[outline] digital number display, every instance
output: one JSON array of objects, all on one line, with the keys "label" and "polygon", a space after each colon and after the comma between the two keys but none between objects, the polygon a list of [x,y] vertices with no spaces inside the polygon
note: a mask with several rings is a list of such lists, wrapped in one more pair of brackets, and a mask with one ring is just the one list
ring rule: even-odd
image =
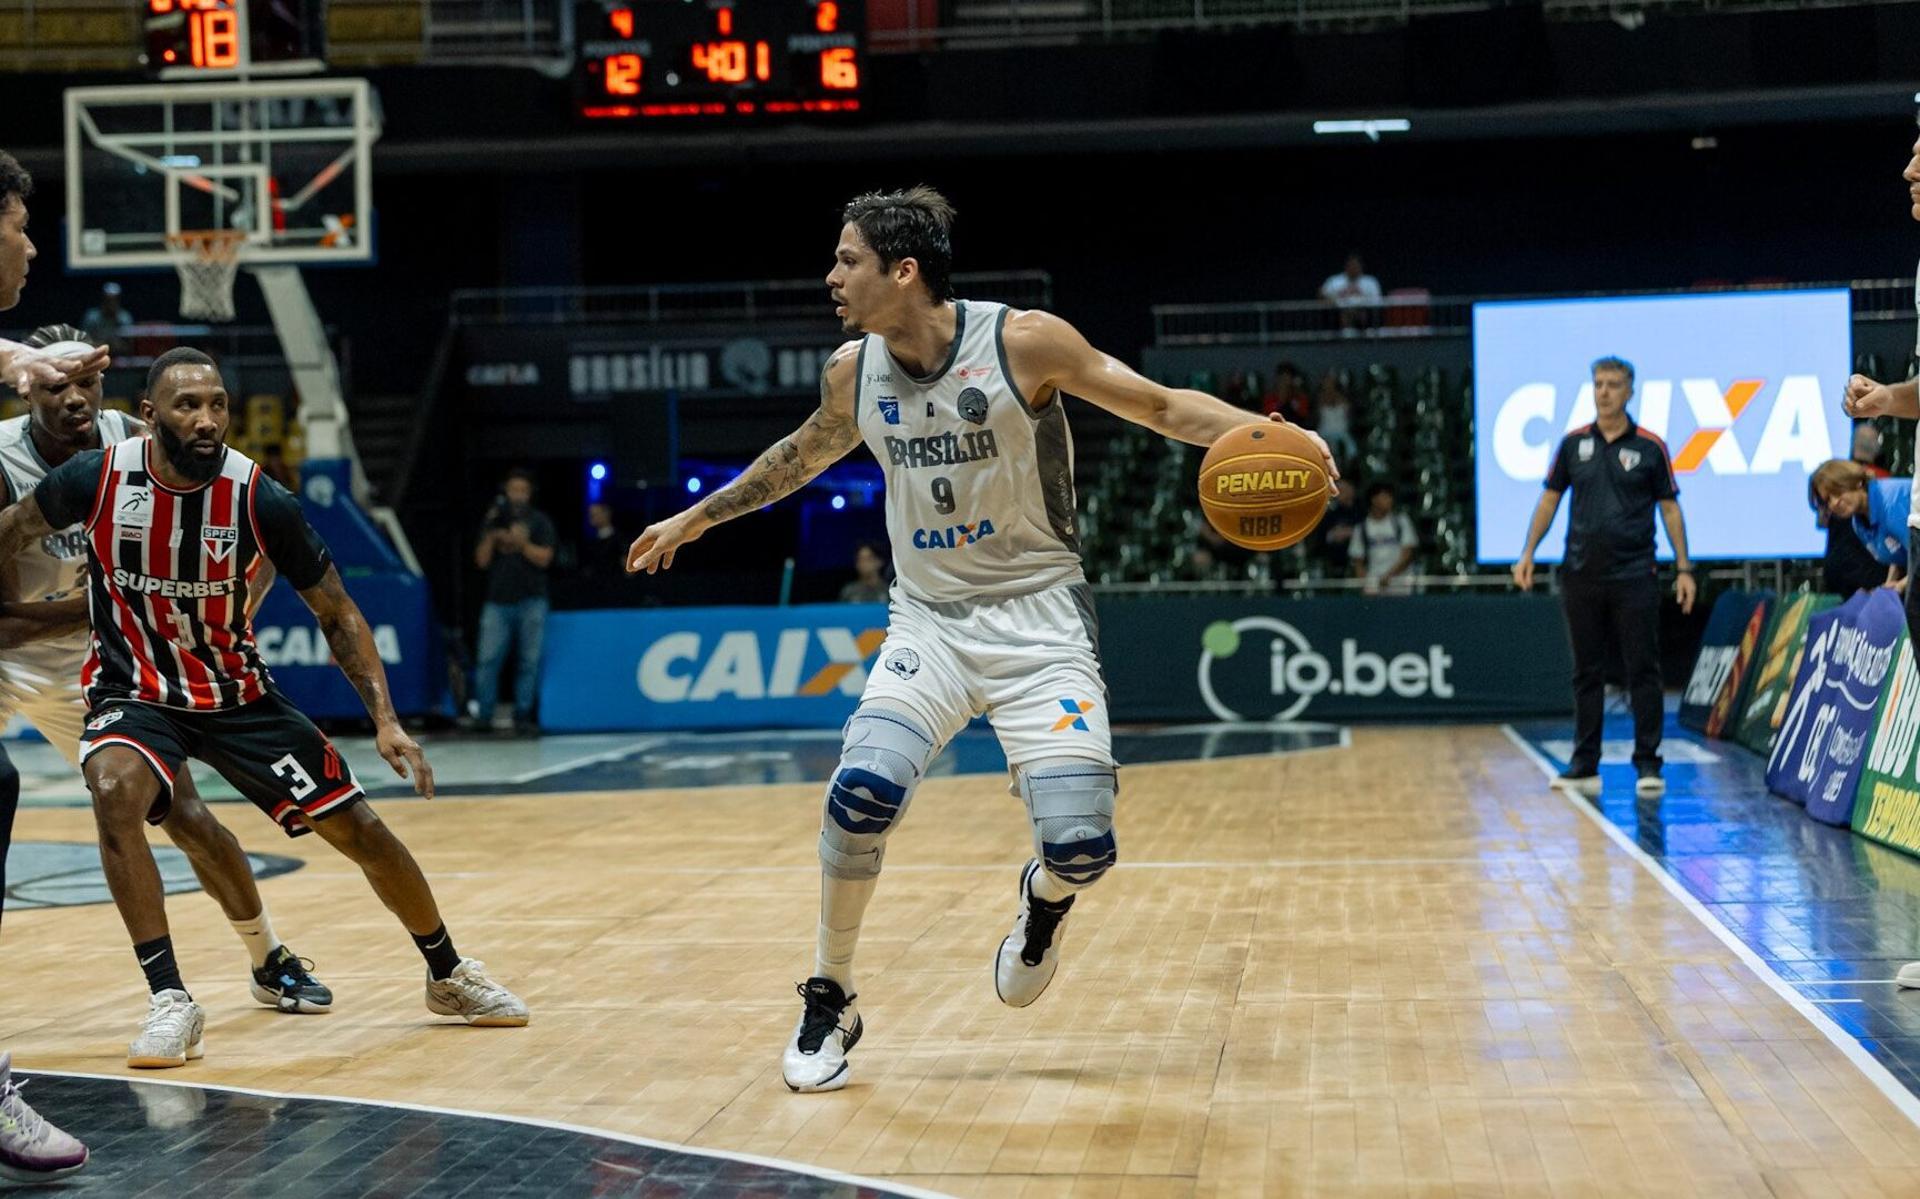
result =
[{"label": "digital number display", "polygon": [[861,104],[865,65],[861,52],[865,23],[864,0],[584,0],[575,14],[582,48],[577,80],[581,115],[596,119],[858,112]]},{"label": "digital number display", "polygon": [[173,77],[198,71],[221,73],[243,71],[256,64],[279,64],[317,60],[324,56],[320,0],[142,0],[148,72]]}]

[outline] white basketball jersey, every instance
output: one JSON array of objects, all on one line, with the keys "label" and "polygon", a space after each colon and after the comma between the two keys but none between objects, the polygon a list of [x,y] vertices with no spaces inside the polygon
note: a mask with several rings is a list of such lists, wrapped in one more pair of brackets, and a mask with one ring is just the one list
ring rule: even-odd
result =
[{"label": "white basketball jersey", "polygon": [[898,584],[908,595],[932,603],[1023,595],[1084,580],[1077,544],[1072,441],[1060,395],[1036,411],[1018,394],[1008,366],[1001,334],[1008,310],[1001,304],[956,300],[956,335],[947,360],[929,376],[918,379],[892,358],[881,335],[865,336],[859,354],[855,403],[858,428],[885,473],[887,520]]},{"label": "white basketball jersey", "polygon": [[[87,564],[85,531],[80,523],[51,533],[22,549],[11,565],[19,600],[26,602],[65,600],[85,595]],[[87,635],[83,632],[70,638],[33,642],[0,652],[0,680],[38,690],[52,684],[77,688],[79,668],[87,653]],[[30,414],[0,421],[0,472],[4,475],[15,503],[34,490],[51,469],[35,448],[29,431]],[[131,436],[127,415],[116,410],[101,409],[95,422],[103,445],[112,446]]]}]

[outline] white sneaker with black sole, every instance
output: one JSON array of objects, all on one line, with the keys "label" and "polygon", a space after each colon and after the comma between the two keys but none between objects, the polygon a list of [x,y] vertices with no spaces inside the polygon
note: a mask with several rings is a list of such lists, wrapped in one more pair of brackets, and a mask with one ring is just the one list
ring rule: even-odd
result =
[{"label": "white sneaker with black sole", "polygon": [[804,1001],[803,1012],[783,1055],[783,1078],[788,1088],[796,1092],[821,1092],[841,1089],[849,1080],[848,1053],[859,1041],[865,1029],[855,1006],[857,996],[848,996],[836,981],[823,977],[812,977],[795,988]]},{"label": "white sneaker with black sole", "polygon": [[205,1021],[204,1009],[183,990],[169,989],[151,995],[149,1009],[141,1034],[129,1046],[127,1065],[136,1068],[166,1068],[184,1066],[188,1060],[201,1058],[204,1054],[203,1042]]},{"label": "white sneaker with black sole", "polygon": [[1667,790],[1660,765],[1637,766],[1636,795],[1643,798],[1653,798],[1663,796]]},{"label": "white sneaker with black sole", "polygon": [[1003,940],[996,955],[995,970],[996,993],[1003,1003],[1018,1008],[1030,1005],[1045,991],[1057,971],[1065,919],[1074,902],[1072,895],[1063,901],[1051,902],[1039,899],[1032,894],[1031,883],[1041,870],[1040,862],[1034,858],[1023,868],[1020,880],[1020,907],[1011,934]]}]

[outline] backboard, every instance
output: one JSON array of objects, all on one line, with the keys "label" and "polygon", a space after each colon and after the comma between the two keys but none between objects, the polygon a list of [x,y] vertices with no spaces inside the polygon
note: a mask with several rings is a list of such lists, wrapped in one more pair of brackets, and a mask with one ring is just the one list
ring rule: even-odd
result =
[{"label": "backboard", "polygon": [[246,266],[368,262],[373,256],[371,149],[381,130],[376,96],[365,79],[312,79],[71,88],[64,94],[68,205],[66,237],[68,266],[79,270],[171,267],[176,260],[167,237],[199,230],[238,230],[247,234],[239,256]]}]

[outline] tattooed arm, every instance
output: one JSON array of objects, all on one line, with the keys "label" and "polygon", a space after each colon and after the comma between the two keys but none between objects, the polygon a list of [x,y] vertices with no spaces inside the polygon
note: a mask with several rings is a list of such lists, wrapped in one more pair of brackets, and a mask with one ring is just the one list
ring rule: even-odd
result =
[{"label": "tattooed arm", "polygon": [[835,351],[822,371],[820,405],[795,432],[765,451],[753,465],[705,501],[643,531],[628,550],[627,568],[630,573],[670,568],[678,548],[698,538],[712,526],[773,503],[802,487],[847,453],[860,441],[854,408],[860,342],[848,342]]},{"label": "tattooed arm", "polygon": [[433,773],[420,747],[402,728],[390,700],[388,682],[371,630],[359,607],[346,592],[336,569],[329,566],[318,584],[298,593],[313,613],[341,671],[354,686],[376,726],[376,749],[402,779],[412,775],[417,793],[431,800],[434,793]]}]

